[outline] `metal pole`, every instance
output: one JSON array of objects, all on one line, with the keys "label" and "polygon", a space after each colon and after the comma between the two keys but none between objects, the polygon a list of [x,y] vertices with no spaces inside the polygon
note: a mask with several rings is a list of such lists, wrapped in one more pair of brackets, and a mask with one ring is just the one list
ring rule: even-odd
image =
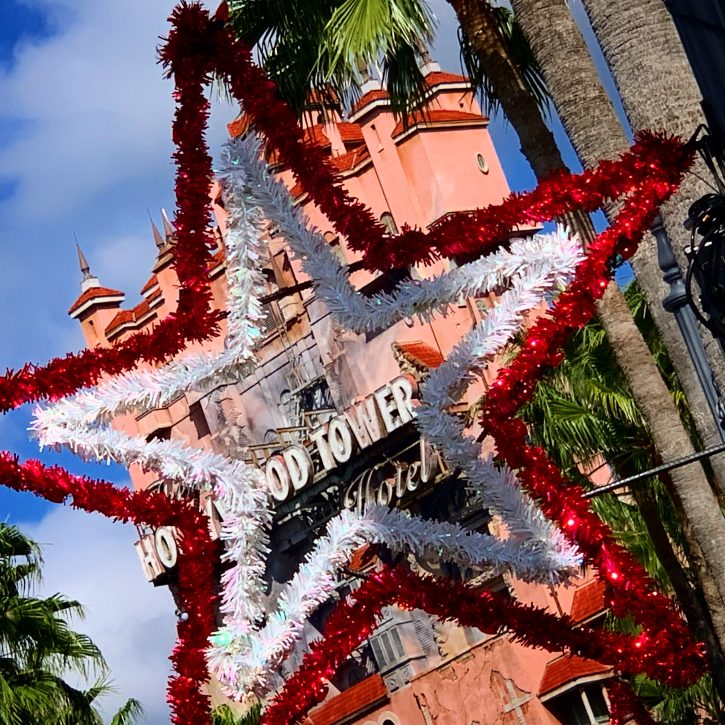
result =
[{"label": "metal pole", "polygon": [[710,457],[720,453],[725,452],[725,444],[722,444],[697,452],[688,455],[666,464],[663,464],[654,468],[605,485],[599,486],[583,494],[581,498],[590,499],[628,485],[635,482],[655,476],[661,473],[669,471],[699,460],[703,458]]},{"label": "metal pole", "polygon": [[720,440],[725,441],[725,435],[722,405],[705,352],[694,314],[688,303],[685,287],[681,272],[659,214],[651,228],[657,242],[658,261],[665,282],[669,284],[670,290],[663,300],[663,307],[674,315],[704,394],[718,431]]}]

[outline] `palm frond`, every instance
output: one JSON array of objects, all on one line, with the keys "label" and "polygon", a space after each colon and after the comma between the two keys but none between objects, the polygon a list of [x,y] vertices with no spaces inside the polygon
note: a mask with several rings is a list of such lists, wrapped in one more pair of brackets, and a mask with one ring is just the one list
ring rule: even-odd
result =
[{"label": "palm frond", "polygon": [[137,699],[129,698],[119,710],[114,714],[110,725],[132,725],[138,721],[144,714],[144,709],[141,703]]}]

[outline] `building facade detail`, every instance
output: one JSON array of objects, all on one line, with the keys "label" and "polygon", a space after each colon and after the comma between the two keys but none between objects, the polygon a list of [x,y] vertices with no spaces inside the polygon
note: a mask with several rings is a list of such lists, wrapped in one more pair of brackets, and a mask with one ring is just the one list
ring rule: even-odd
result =
[{"label": "building facade detail", "polygon": [[[202,450],[249,463],[258,469],[275,503],[266,599],[271,606],[329,520],[344,508],[359,510],[368,502],[401,507],[425,518],[450,520],[485,533],[499,525],[474,502],[465,480],[415,428],[417,385],[437,369],[462,337],[481,323],[494,299],[489,295],[461,299],[427,322],[405,320],[365,333],[342,332],[310,285],[303,269],[274,228],[267,229],[262,325],[255,364],[242,382],[178,396],[168,404],[138,416],[130,412],[113,419],[113,428],[151,440],[179,440]],[[489,636],[426,615],[388,607],[375,633],[332,679],[329,699],[309,714],[312,725],[459,725],[463,723],[576,723],[582,707],[592,723],[602,716],[602,683],[610,674],[605,668],[592,673],[590,663],[565,668],[557,655],[527,649],[503,634]],[[313,104],[303,123],[308,139],[325,147],[349,192],[364,201],[391,231],[406,226],[425,228],[441,216],[500,202],[509,189],[481,112],[464,78],[433,69],[426,78],[431,91],[428,111],[403,128],[392,113],[385,92],[372,86],[346,116],[336,107],[319,117]],[[122,310],[123,293],[101,286],[82,257],[83,288],[68,314],[79,321],[88,346],[111,346],[171,313],[176,305],[176,278],[172,263],[174,228],[164,212],[161,230],[151,223],[158,256],[137,305]],[[450,270],[453,263],[438,261],[431,266],[373,274],[363,269],[358,255],[333,233],[329,222],[302,194],[288,171],[277,169],[277,177],[286,184],[311,225],[321,231],[334,253],[352,271],[351,282],[358,291],[372,295],[402,278],[426,278]],[[445,573],[514,594],[523,602],[571,611],[580,590],[579,611],[593,617],[596,595],[586,575],[553,594],[546,587],[492,575],[491,570],[448,566]],[[176,550],[173,529],[140,530],[136,547],[144,575],[156,585],[174,585]],[[223,310],[227,295],[225,238],[228,218],[219,189],[212,189],[218,250],[209,260],[215,305]],[[373,545],[354,558],[339,580],[335,596],[342,598],[390,553]],[[280,678],[294,669],[308,643],[320,635],[330,608],[325,605],[308,620],[300,646],[280,669]],[[492,360],[453,413],[464,416],[495,376],[500,361]],[[209,515],[211,532],[218,538],[222,516],[209,496],[179,487],[170,494],[195,497]],[[129,472],[136,489],[161,486],[154,473],[134,464]],[[408,554],[409,565],[419,571],[440,572],[438,563]],[[244,116],[229,125],[232,136],[247,132]],[[221,351],[223,335],[208,346]]]}]

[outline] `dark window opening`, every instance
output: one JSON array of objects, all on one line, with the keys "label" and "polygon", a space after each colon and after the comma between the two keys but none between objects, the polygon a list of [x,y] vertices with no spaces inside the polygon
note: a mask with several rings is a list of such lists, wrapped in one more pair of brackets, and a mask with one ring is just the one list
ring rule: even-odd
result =
[{"label": "dark window opening", "polygon": [[388,233],[392,235],[397,235],[399,230],[395,221],[391,213],[385,212],[381,215],[380,220],[381,224],[385,227]]},{"label": "dark window opening", "polygon": [[603,692],[603,686],[601,682],[596,682],[572,689],[547,702],[546,706],[563,725],[595,725],[609,722],[609,710]]},{"label": "dark window opening", "polygon": [[154,440],[170,440],[171,436],[171,426],[167,427],[162,427],[155,430],[148,435],[146,439],[147,442],[150,442]]},{"label": "dark window opening", "polygon": [[206,436],[210,435],[210,430],[206,416],[200,402],[194,402],[189,409],[189,417],[195,428],[198,439],[204,438]]}]

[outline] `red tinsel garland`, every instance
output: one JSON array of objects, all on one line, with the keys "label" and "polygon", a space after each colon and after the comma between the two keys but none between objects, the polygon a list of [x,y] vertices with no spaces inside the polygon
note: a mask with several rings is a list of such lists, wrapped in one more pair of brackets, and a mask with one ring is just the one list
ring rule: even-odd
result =
[{"label": "red tinsel garland", "polygon": [[606,685],[610,702],[610,710],[609,725],[624,725],[633,721],[641,725],[655,725],[656,721],[652,717],[644,706],[641,700],[626,681],[616,680],[609,681]]},{"label": "red tinsel garland", "polygon": [[141,523],[154,527],[175,526],[179,534],[178,591],[180,607],[186,616],[177,623],[178,638],[170,659],[177,674],[169,679],[167,697],[172,713],[172,722],[176,725],[210,723],[211,711],[208,695],[203,691],[208,675],[204,652],[215,626],[216,585],[215,566],[219,559],[217,544],[210,539],[208,519],[190,503],[170,498],[160,492],[132,491],[110,483],[73,475],[56,466],[48,467],[32,459],[21,464],[16,456],[0,451],[0,480],[3,485],[18,491],[28,491],[55,503],[70,502],[71,506],[90,512],[96,512],[116,521]]},{"label": "red tinsel garland", "polygon": [[[562,651],[595,660],[615,667],[620,673],[631,674],[642,672],[669,684],[676,684],[679,678],[668,664],[651,660],[644,663],[641,657],[640,638],[577,626],[567,617],[560,617],[533,606],[520,604],[501,594],[468,586],[448,579],[443,583],[430,577],[421,577],[401,567],[392,569],[384,568],[367,579],[350,595],[353,601],[345,600],[338,605],[326,622],[324,638],[311,644],[299,668],[272,702],[262,717],[261,725],[291,725],[299,720],[316,704],[323,700],[328,690],[327,682],[353,651],[373,633],[383,607],[394,604],[408,610],[420,609],[461,626],[476,627],[489,634],[495,634],[504,628],[513,634],[514,639],[526,645],[557,652]],[[623,686],[614,687],[620,712],[638,710]]]},{"label": "red tinsel garland", "polygon": [[[614,613],[633,613],[644,632],[625,646],[612,647],[613,635],[592,629],[585,643],[567,620],[507,602],[499,626],[507,624],[525,641],[559,650],[565,648],[615,665],[623,672],[641,671],[674,685],[691,683],[702,670],[702,655],[669,601],[654,591],[643,570],[614,540],[609,529],[592,514],[577,487],[570,487],[541,450],[526,445],[524,425],[511,416],[530,395],[543,368],[557,363],[568,334],[589,320],[609,278],[608,263],[614,252],[630,257],[658,206],[675,188],[690,156],[677,141],[645,134],[620,162],[607,162],[581,176],[557,175],[526,195],[513,195],[505,204],[441,221],[428,235],[414,229],[389,238],[364,205],[348,197],[321,149],[305,143],[293,113],[276,97],[273,85],[251,61],[249,51],[196,4],[181,3],[172,16],[173,29],[162,52],[162,62],[176,80],[175,159],[178,165],[175,263],[181,286],[178,311],[149,333],[138,333],[115,348],[92,350],[53,361],[43,369],[29,366],[0,378],[0,411],[41,397],[57,398],[97,381],[104,374],[116,374],[143,362],[157,363],[180,351],[188,341],[206,339],[216,334],[218,315],[211,313],[206,262],[214,241],[208,236],[210,163],[203,136],[209,108],[202,91],[212,71],[225,75],[247,111],[310,196],[355,249],[364,250],[370,268],[384,268],[428,260],[441,255],[482,253],[499,243],[518,225],[538,223],[576,208],[592,210],[607,199],[633,193],[612,227],[596,240],[571,289],[561,295],[552,313],[540,319],[528,333],[522,353],[498,378],[484,408],[484,428],[498,440],[499,455],[519,471],[523,484],[540,502],[544,511],[562,526],[609,582]],[[175,723],[208,721],[208,701],[198,687],[207,676],[203,653],[214,624],[213,562],[217,558],[201,513],[159,494],[133,493],[31,462],[21,464],[9,454],[0,454],[0,474],[13,489],[30,490],[58,503],[72,496],[74,505],[118,519],[177,526],[183,535],[179,575],[180,594],[189,618],[179,624],[179,640],[172,657],[179,676],[170,681],[169,696]],[[407,575],[395,573],[399,586],[394,598],[403,606],[420,606],[447,617],[453,609],[450,581],[443,587],[403,579]],[[372,605],[359,602],[342,616],[336,647],[339,652],[371,634],[357,623],[374,619]],[[498,603],[483,596],[459,621],[480,627]],[[310,681],[330,676],[337,660],[313,661],[297,675]],[[384,572],[378,583],[394,585]],[[462,595],[459,609],[472,599]],[[296,693],[320,693],[311,687]]]}]

